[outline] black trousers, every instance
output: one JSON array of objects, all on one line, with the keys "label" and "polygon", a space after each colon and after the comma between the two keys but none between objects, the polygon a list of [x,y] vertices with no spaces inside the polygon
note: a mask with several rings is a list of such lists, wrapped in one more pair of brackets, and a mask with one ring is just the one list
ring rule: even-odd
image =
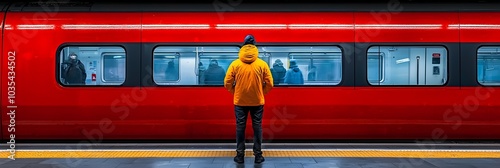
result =
[{"label": "black trousers", "polygon": [[236,127],[236,134],[237,148],[236,150],[238,154],[244,154],[245,150],[245,133],[247,117],[249,112],[250,112],[252,120],[252,125],[254,133],[254,138],[253,140],[254,144],[253,149],[254,155],[262,155],[261,147],[262,145],[262,125],[263,109],[263,105],[259,106],[239,106],[235,105]]}]

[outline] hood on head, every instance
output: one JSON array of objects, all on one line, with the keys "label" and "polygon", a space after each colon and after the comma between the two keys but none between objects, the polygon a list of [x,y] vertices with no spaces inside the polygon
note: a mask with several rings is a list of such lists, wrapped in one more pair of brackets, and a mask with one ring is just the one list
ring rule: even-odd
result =
[{"label": "hood on head", "polygon": [[210,59],[209,68],[214,68],[218,67],[218,61],[214,59],[212,59],[211,61]]},{"label": "hood on head", "polygon": [[274,66],[283,66],[283,64],[281,60],[279,59],[277,59],[273,65]]},{"label": "hood on head", "polygon": [[294,59],[290,60],[289,64],[289,68],[293,68],[298,67],[296,60],[292,60]]},{"label": "hood on head", "polygon": [[290,59],[290,63],[289,61],[290,65],[289,68],[292,69],[293,69],[293,71],[297,72],[301,69],[298,68],[297,61],[293,59],[291,61]]},{"label": "hood on head", "polygon": [[255,39],[253,35],[250,34],[246,36],[244,40],[244,44],[242,45],[250,44],[255,45],[256,41],[255,43]]},{"label": "hood on head", "polygon": [[242,47],[241,48],[239,52],[239,59],[243,62],[249,64],[257,60],[259,52],[258,53],[258,49],[255,45],[251,44],[247,44]]}]

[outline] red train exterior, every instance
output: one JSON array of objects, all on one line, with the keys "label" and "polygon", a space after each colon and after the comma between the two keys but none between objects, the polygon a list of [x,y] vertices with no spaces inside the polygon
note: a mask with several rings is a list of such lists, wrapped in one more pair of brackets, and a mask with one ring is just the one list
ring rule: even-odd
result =
[{"label": "red train exterior", "polygon": [[[451,57],[476,57],[462,52],[469,45],[500,44],[500,19],[500,12],[388,12],[334,12],[226,12],[222,14],[214,12],[31,12],[6,10],[0,17],[5,19],[2,23],[1,78],[2,140],[8,141],[12,132],[8,130],[11,119],[8,106],[17,105],[15,116],[15,137],[19,140],[48,140],[55,139],[99,141],[104,140],[142,140],[146,139],[169,140],[231,140],[235,138],[235,122],[231,94],[221,86],[207,87],[158,87],[148,86],[92,87],[66,87],[59,84],[56,77],[57,51],[62,44],[81,43],[98,44],[102,43],[127,44],[159,43],[166,44],[240,44],[244,36],[251,33],[256,37],[258,44],[343,44],[355,50],[343,51],[350,55],[353,62],[344,68],[357,75],[357,56],[367,51],[359,50],[357,46],[376,44],[448,44],[459,47],[449,48]],[[314,139],[320,140],[343,139],[432,139],[437,140],[460,139],[500,139],[500,90],[496,87],[485,87],[478,84],[474,77],[465,77],[459,75],[448,77],[458,85],[432,86],[380,86],[359,85],[364,77],[351,77],[350,85],[317,87],[313,86],[289,87],[285,86],[275,87],[266,97],[263,126],[265,140]],[[278,29],[269,28],[251,29],[216,29],[219,24],[308,25],[310,27]],[[9,56],[15,52],[15,103],[11,104],[8,97],[9,85]],[[208,25],[208,29],[190,29],[183,27],[164,29],[144,29],[146,24]],[[459,74],[476,74],[475,69],[464,69],[466,61],[456,59],[456,65],[448,65]],[[63,25],[108,25],[108,28],[92,29],[62,29]],[[247,127],[248,137],[252,138],[250,121]],[[214,95],[209,97],[195,95]]]}]

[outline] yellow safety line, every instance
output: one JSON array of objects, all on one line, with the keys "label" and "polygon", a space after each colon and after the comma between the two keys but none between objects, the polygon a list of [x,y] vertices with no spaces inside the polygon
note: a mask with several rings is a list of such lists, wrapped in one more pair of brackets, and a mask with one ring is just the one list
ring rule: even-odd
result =
[{"label": "yellow safety line", "polygon": [[[264,150],[262,155],[269,157],[336,157],[381,158],[500,158],[500,151],[494,150],[469,151],[465,150],[458,150],[454,151],[450,150],[420,150],[422,151],[414,150]],[[232,150],[86,150],[15,150],[15,158],[137,158],[168,157],[234,157],[236,151]],[[8,151],[0,151],[0,157],[7,158],[12,154]],[[253,157],[251,149],[245,153],[247,157]]]}]

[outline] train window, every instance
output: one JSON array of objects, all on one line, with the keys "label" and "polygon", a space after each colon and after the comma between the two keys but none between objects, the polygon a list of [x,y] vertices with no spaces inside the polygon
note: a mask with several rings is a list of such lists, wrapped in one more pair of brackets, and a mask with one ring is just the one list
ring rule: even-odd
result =
[{"label": "train window", "polygon": [[482,85],[493,86],[499,86],[500,84],[500,47],[497,47],[489,46],[487,47],[480,47],[477,52],[477,78],[478,82]]},{"label": "train window", "polygon": [[164,85],[172,83],[176,83],[180,80],[179,73],[180,75],[179,68],[179,63],[180,53],[178,52],[172,52],[166,51],[164,47],[158,47],[154,50],[153,65],[154,72],[153,74],[153,78],[156,83],[161,85],[163,84]]},{"label": "train window", "polygon": [[368,82],[372,85],[444,85],[447,81],[447,49],[441,46],[373,46],[368,49],[367,58]]},{"label": "train window", "polygon": [[63,48],[60,52],[60,60],[59,79],[62,85],[121,85],[125,80],[125,61],[126,56],[124,48],[112,46],[69,46]]},{"label": "train window", "polygon": [[102,81],[106,83],[110,83],[119,84],[123,83],[125,80],[125,57],[124,53],[103,53],[103,77]]},{"label": "train window", "polygon": [[274,85],[335,85],[339,84],[342,78],[342,53],[340,48],[335,46],[263,46],[258,48],[262,55],[266,55],[273,64],[269,64],[274,81]]},{"label": "train window", "polygon": [[[224,79],[228,67],[233,61],[238,59],[239,47],[233,46],[160,46],[155,48],[154,53],[154,78],[156,83],[160,85],[208,85],[223,86]],[[335,85],[340,82],[342,65],[341,60],[341,51],[339,47],[325,46],[258,46],[259,52],[259,58],[266,62],[270,67],[276,85]],[[172,73],[167,72],[170,63]]]},{"label": "train window", "polygon": [[238,58],[239,47],[235,46],[160,46],[155,48],[153,62],[154,71],[153,78],[158,85],[218,85],[223,86],[223,81],[228,68],[232,61]]}]

